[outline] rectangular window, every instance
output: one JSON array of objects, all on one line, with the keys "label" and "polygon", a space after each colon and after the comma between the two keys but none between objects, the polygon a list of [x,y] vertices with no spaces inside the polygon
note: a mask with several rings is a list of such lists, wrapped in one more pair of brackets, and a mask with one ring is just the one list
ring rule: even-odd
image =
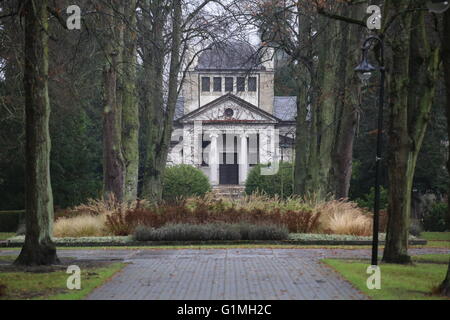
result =
[{"label": "rectangular window", "polygon": [[234,78],[230,77],[226,77],[225,80],[225,91],[228,92],[233,92],[234,90]]},{"label": "rectangular window", "polygon": [[202,77],[202,91],[205,92],[210,92],[210,78],[208,77]]},{"label": "rectangular window", "polygon": [[257,90],[257,78],[255,77],[249,77],[248,82],[248,91],[252,92],[256,92]]},{"label": "rectangular window", "polygon": [[214,88],[213,87],[214,91],[215,92],[221,92],[222,90],[222,78],[218,77],[214,77],[213,82],[214,80],[213,84]]},{"label": "rectangular window", "polygon": [[237,80],[237,91],[240,92],[244,92],[245,90],[245,78],[243,77],[238,77]]}]

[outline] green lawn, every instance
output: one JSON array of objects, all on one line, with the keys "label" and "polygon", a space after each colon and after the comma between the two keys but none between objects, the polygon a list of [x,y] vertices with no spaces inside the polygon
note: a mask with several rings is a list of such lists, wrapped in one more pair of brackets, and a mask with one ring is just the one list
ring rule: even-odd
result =
[{"label": "green lawn", "polygon": [[[39,300],[43,299],[50,300],[75,300],[82,299],[88,295],[92,290],[104,283],[125,266],[123,263],[113,263],[113,264],[96,267],[81,267],[81,290],[69,290],[66,286],[66,282],[69,275],[63,270],[51,272],[0,272],[0,285],[6,286],[6,289],[3,289],[3,296],[0,295],[0,300],[23,300],[28,299]],[[8,258],[11,260],[14,258]]]},{"label": "green lawn", "polygon": [[420,236],[420,238],[431,241],[450,241],[450,232],[422,232]]},{"label": "green lawn", "polygon": [[448,265],[441,262],[449,259],[449,255],[429,255],[420,257],[414,257],[415,265],[409,265],[381,264],[381,290],[368,290],[366,282],[369,275],[365,273],[370,262],[358,260],[324,259],[323,262],[329,265],[351,283],[359,290],[371,298],[375,300],[446,300],[446,298],[430,294],[432,290],[442,282],[446,274]]},{"label": "green lawn", "polygon": [[11,237],[15,236],[15,233],[6,233],[0,232],[0,240],[5,240]]},{"label": "green lawn", "polygon": [[439,263],[448,265],[450,259],[450,255],[440,254],[426,254],[428,255],[423,255],[413,256],[412,259],[414,262],[435,263],[439,264]]}]

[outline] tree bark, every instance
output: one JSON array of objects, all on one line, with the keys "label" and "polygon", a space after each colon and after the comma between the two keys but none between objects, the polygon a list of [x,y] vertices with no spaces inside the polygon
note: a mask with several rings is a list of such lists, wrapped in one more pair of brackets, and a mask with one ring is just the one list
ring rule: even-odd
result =
[{"label": "tree bark", "polygon": [[440,284],[439,289],[440,293],[445,296],[449,296],[450,298],[450,262],[449,260],[449,265],[446,277],[444,281]]},{"label": "tree bark", "polygon": [[144,33],[146,37],[143,52],[144,50],[143,67],[147,76],[144,82],[145,86],[148,90],[145,94],[145,99],[144,106],[146,127],[144,169],[141,197],[153,202],[157,202],[161,200],[162,196],[162,169],[159,164],[159,156],[161,148],[161,140],[163,129],[164,105],[163,77],[166,47],[163,38],[163,26],[166,25],[168,12],[164,5],[164,1],[157,1],[153,2],[146,0],[141,4],[143,8],[143,23]]},{"label": "tree bark", "polygon": [[56,252],[56,248],[52,240],[53,210],[53,200],[50,176],[50,154],[51,144],[49,132],[50,103],[48,93],[48,17],[46,0],[34,1],[29,0],[24,3],[22,13],[25,18],[24,79],[26,126],[26,230],[25,243],[15,264],[24,265],[47,265],[54,264],[59,262]]},{"label": "tree bark", "polygon": [[[297,57],[298,61],[298,80],[299,86],[295,170],[294,193],[302,195],[314,193],[321,198],[331,193],[338,198],[347,198],[350,184],[353,150],[353,145],[356,122],[356,96],[351,90],[357,88],[353,70],[358,50],[352,54],[352,59],[348,59],[349,42],[359,47],[360,27],[350,26],[344,22],[322,16],[315,17],[313,30],[320,30],[317,37],[312,38],[308,25],[312,23],[301,14],[298,34],[302,35],[297,44],[300,52]],[[350,8],[347,4],[335,3],[334,10],[341,16],[361,14],[364,5],[357,5]],[[333,46],[333,50],[328,49]]]},{"label": "tree bark", "polygon": [[123,12],[123,8],[120,0],[112,0],[105,6],[105,27],[107,31],[107,35],[105,45],[105,64],[103,73],[104,79],[104,99],[103,122],[103,147],[104,159],[103,163],[104,179],[104,194],[105,198],[114,196],[117,201],[121,202],[124,198],[124,189],[125,167],[122,152],[122,144],[121,140],[122,128],[122,92],[118,89],[118,85],[120,70],[119,70],[122,57],[121,51],[123,46],[123,24],[118,20],[123,18],[117,16],[115,11]]},{"label": "tree bark", "polygon": [[[390,68],[390,104],[388,164],[389,184],[389,200],[387,233],[383,261],[393,263],[410,263],[410,258],[407,252],[408,244],[411,204],[411,197],[415,168],[426,130],[432,105],[434,100],[440,53],[438,46],[433,46],[427,30],[423,11],[397,17],[393,25],[391,38],[393,59]],[[391,2],[393,13],[406,10],[410,4]],[[411,24],[413,17],[415,22],[414,29]]]},{"label": "tree bark", "polygon": [[136,47],[137,43],[136,24],[136,0],[131,0],[126,4],[124,17],[127,21],[124,31],[123,66],[122,83],[123,88],[122,101],[122,148],[125,167],[124,196],[125,202],[137,199],[139,159],[139,107],[136,89],[136,76],[137,54]]},{"label": "tree bark", "polygon": [[[446,104],[447,126],[449,142],[450,140],[450,42],[447,40],[450,35],[450,11],[446,11],[444,15],[443,24],[443,34],[441,38],[442,46],[442,56],[444,71],[444,77],[446,89],[446,95],[447,99]],[[439,288],[440,291],[443,295],[450,296],[450,260],[445,280],[441,284]],[[447,225],[450,226],[450,186],[449,184],[448,201],[448,206]],[[449,150],[449,156],[447,166],[448,171],[450,172],[450,148]]]},{"label": "tree bark", "polygon": [[159,202],[162,198],[162,187],[163,177],[168,155],[175,109],[178,97],[178,93],[180,65],[180,54],[182,14],[181,0],[174,0],[171,5],[172,13],[172,32],[170,52],[170,63],[167,104],[164,103],[162,81],[163,83],[163,74],[164,56],[160,53],[164,51],[164,46],[161,27],[167,16],[164,11],[157,7],[151,8],[159,13],[154,16],[154,21],[152,31],[152,43],[157,45],[148,50],[147,59],[144,60],[144,67],[155,77],[150,77],[148,87],[152,89],[148,92],[150,96],[146,99],[146,108],[148,128],[148,134],[142,194],[143,197],[153,202]]},{"label": "tree bark", "polygon": [[[362,38],[365,33],[361,26],[348,24],[343,28],[342,35],[343,39],[342,48],[340,55],[341,59],[341,69],[339,70],[340,78],[343,79],[339,92],[339,97],[336,107],[336,132],[333,153],[332,166],[330,174],[330,189],[336,199],[344,199],[348,198],[352,173],[353,155],[353,148],[358,118],[358,96],[360,89],[359,80],[354,71],[354,67],[359,63],[361,54],[360,49]],[[343,13],[354,19],[356,19],[364,15],[366,6],[365,2],[358,5],[356,4]]]}]

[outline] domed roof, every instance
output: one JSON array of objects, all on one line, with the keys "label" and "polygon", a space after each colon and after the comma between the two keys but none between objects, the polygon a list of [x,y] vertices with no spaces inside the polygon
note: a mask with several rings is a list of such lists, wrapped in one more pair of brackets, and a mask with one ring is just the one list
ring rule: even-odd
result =
[{"label": "domed roof", "polygon": [[229,41],[231,42],[215,44],[205,51],[200,55],[196,69],[201,70],[260,70],[265,68],[261,64],[261,60],[257,51],[249,44],[242,41]]}]

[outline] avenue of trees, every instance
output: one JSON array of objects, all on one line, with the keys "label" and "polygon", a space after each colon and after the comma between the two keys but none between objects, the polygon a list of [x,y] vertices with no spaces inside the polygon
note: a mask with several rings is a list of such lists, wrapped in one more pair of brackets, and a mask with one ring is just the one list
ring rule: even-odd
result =
[{"label": "avenue of trees", "polygon": [[[450,135],[444,136],[445,116],[450,131],[450,47],[450,11],[440,15],[427,12],[424,0],[344,1],[245,0],[241,1],[185,0],[82,0],[77,3],[83,10],[81,30],[67,30],[65,8],[72,3],[64,0],[11,0],[1,2],[0,21],[0,137],[1,141],[0,184],[4,209],[26,208],[26,241],[16,264],[52,264],[59,261],[51,238],[54,207],[78,204],[89,197],[115,197],[119,202],[143,198],[156,202],[161,201],[163,176],[170,144],[173,118],[185,72],[197,56],[210,45],[236,37],[245,38],[248,30],[258,30],[262,43],[259,53],[282,54],[286,62],[276,74],[287,86],[276,85],[277,90],[298,96],[298,108],[294,191],[301,196],[310,193],[331,194],[339,199],[351,196],[355,162],[370,168],[375,153],[357,153],[374,140],[376,133],[360,132],[361,127],[374,130],[375,125],[377,93],[379,89],[377,76],[363,88],[353,70],[360,60],[362,41],[371,33],[366,26],[368,4],[379,4],[383,10],[381,30],[372,31],[385,40],[387,82],[385,130],[383,134],[387,148],[382,164],[389,197],[387,237],[383,261],[397,263],[409,263],[408,240],[411,212],[411,197],[415,184],[416,169],[425,188],[448,193],[448,175],[440,182],[426,182],[434,163],[436,172],[441,171]],[[379,47],[375,47],[370,57],[375,65],[379,59]],[[441,287],[444,292],[449,293],[449,275]]]}]

